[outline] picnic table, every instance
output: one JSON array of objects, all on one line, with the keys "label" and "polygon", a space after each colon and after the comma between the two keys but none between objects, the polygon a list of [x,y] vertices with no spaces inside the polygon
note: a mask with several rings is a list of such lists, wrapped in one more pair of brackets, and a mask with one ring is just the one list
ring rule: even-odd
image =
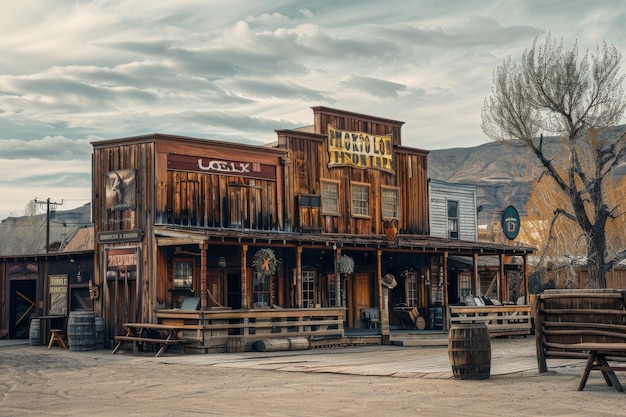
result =
[{"label": "picnic table", "polygon": [[179,328],[176,326],[152,323],[124,323],[123,326],[126,330],[126,334],[115,336],[116,345],[112,353],[115,354],[124,343],[133,342],[133,353],[137,353],[138,345],[142,343],[159,345],[160,349],[156,352],[155,357],[161,356],[169,346],[179,346],[181,353],[185,354],[184,346],[185,340],[178,337],[178,332]]}]

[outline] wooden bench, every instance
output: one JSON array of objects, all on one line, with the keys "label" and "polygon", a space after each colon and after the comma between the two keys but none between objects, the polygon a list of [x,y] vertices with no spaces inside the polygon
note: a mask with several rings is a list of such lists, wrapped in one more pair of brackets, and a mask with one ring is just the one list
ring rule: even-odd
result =
[{"label": "wooden bench", "polygon": [[596,370],[601,371],[607,385],[615,387],[617,391],[621,392],[625,391],[614,371],[626,371],[626,366],[616,366],[609,363],[607,356],[619,352],[626,352],[626,343],[579,343],[577,344],[566,345],[566,348],[580,350],[589,352],[585,367],[579,383],[578,390],[583,391],[591,370]]},{"label": "wooden bench", "polygon": [[[115,354],[124,343],[129,342],[133,342],[133,353],[138,352],[138,345],[142,343],[160,345],[160,349],[156,352],[155,357],[161,356],[169,346],[179,346],[181,353],[185,354],[184,345],[187,340],[178,338],[178,332],[176,326],[169,326],[160,324],[146,323],[126,323],[123,325],[126,330],[126,334],[115,336],[116,345],[112,353]],[[143,334],[145,330],[150,330],[154,331],[154,335],[157,335],[161,337],[145,336]]]},{"label": "wooden bench", "polygon": [[554,358],[568,359],[575,358],[586,359],[586,364],[577,389],[582,390],[585,386],[591,370],[600,370],[608,386],[613,386],[620,392],[623,388],[614,371],[625,371],[626,367],[611,365],[611,362],[626,362],[626,290],[596,289],[598,290],[547,290],[537,297],[535,326],[538,369],[540,373],[547,372],[547,359]]}]

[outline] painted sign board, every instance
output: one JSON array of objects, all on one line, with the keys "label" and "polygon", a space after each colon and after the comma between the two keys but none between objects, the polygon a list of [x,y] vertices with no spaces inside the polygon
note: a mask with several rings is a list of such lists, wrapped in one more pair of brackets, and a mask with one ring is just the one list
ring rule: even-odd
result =
[{"label": "painted sign board", "polygon": [[506,237],[510,240],[514,240],[517,236],[520,230],[520,219],[519,214],[517,210],[514,206],[509,206],[504,209],[501,222],[503,231]]}]

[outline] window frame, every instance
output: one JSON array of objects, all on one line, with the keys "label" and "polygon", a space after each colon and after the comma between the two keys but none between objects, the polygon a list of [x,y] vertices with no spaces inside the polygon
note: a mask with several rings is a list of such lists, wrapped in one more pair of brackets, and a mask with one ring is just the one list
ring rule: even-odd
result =
[{"label": "window frame", "polygon": [[303,308],[314,308],[316,303],[317,277],[317,271],[310,269],[305,269],[301,271],[302,277],[302,285],[301,289],[302,295],[302,304]]},{"label": "window frame", "polygon": [[[321,214],[329,216],[340,216],[339,195],[339,191],[340,181],[325,179],[320,179],[321,189],[321,194],[320,192],[321,200]],[[336,189],[336,196],[332,197],[326,196],[324,188],[325,185],[335,185]],[[329,208],[325,202],[326,199],[330,200],[334,200],[335,202],[336,211],[329,210]]]},{"label": "window frame", "polygon": [[[450,200],[446,199],[446,216],[447,222],[446,226],[448,238],[450,239],[459,240],[460,234],[459,228],[460,212],[460,204],[458,200]],[[456,208],[456,217],[450,217],[450,204],[455,202]],[[451,225],[455,225],[455,229],[454,232],[451,228]],[[453,233],[456,233],[456,236],[453,236]]]},{"label": "window frame", "polygon": [[[400,199],[400,187],[385,186],[381,186],[381,212],[382,220],[400,220],[400,206],[401,208]],[[394,192],[395,196],[395,203],[393,203],[395,206],[395,216],[391,216],[385,215],[385,205],[392,204],[385,202],[385,192]]]},{"label": "window frame", "polygon": [[[350,186],[350,191],[351,213],[351,217],[356,218],[367,219],[371,219],[371,205],[370,198],[371,184],[367,183],[356,182],[352,182]],[[355,203],[355,188],[365,188],[367,192],[367,200],[357,200],[360,201],[365,201],[367,204],[367,214],[355,213],[356,206]]]},{"label": "window frame", "polygon": [[[175,289],[192,289],[194,286],[195,264],[195,260],[191,258],[174,258],[172,261],[172,287]],[[177,265],[186,265],[186,272],[181,269],[177,270]],[[185,272],[192,274],[187,276],[187,278],[178,275]]]},{"label": "window frame", "polygon": [[418,274],[416,271],[407,271],[405,277],[405,294],[407,306],[412,307],[418,307],[420,302],[420,292]]}]

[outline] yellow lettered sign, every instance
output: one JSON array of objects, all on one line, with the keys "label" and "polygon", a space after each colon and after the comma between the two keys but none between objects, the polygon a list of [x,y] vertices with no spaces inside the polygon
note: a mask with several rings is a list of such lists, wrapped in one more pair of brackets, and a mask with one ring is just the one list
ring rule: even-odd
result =
[{"label": "yellow lettered sign", "polygon": [[349,166],[360,169],[377,169],[395,174],[393,159],[392,136],[373,135],[362,132],[339,130],[328,124],[328,134],[329,168],[344,166]]}]

